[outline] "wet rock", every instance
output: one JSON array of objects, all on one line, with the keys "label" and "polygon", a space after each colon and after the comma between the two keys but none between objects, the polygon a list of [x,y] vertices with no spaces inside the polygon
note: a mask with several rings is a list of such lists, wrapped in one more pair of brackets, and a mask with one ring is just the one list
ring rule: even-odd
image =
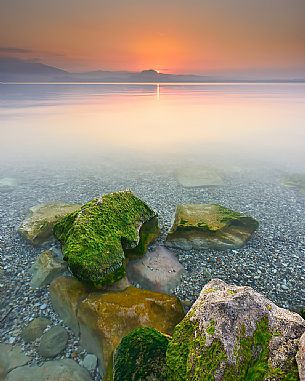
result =
[{"label": "wet rock", "polygon": [[179,262],[174,254],[162,247],[158,247],[154,252],[150,252],[144,255],[142,258],[130,261],[127,266],[127,276],[132,282],[138,284],[143,288],[148,289],[153,291],[169,293],[171,289],[173,289],[180,283],[182,274],[184,270],[184,268]]},{"label": "wet rock", "polygon": [[64,257],[68,262],[70,270],[79,279],[99,288],[105,285],[114,283],[125,276],[125,257],[140,256],[146,252],[148,244],[159,235],[157,216],[148,206],[129,191],[108,194],[87,203],[79,210],[60,220],[54,227],[54,234],[62,245]]},{"label": "wet rock", "polygon": [[298,367],[300,381],[301,381],[305,380],[305,332],[301,337],[299,341],[299,345],[298,352],[297,351],[296,359]]},{"label": "wet rock", "polygon": [[64,273],[67,269],[67,264],[66,262],[55,257],[53,252],[50,249],[41,253],[38,257],[35,262],[30,269],[30,273],[32,274],[31,285],[32,288],[39,288],[49,284],[57,277]]},{"label": "wet rock", "polygon": [[223,185],[223,180],[220,176],[215,169],[203,166],[193,166],[189,167],[182,168],[176,171],[176,177],[179,183],[184,187],[199,187],[214,186],[218,186]]},{"label": "wet rock", "polygon": [[0,193],[3,192],[11,192],[17,185],[17,180],[13,178],[5,177],[0,179]]},{"label": "wet rock", "polygon": [[84,358],[82,365],[90,372],[94,371],[96,369],[97,365],[97,357],[93,354],[87,354]]},{"label": "wet rock", "polygon": [[75,211],[79,209],[80,205],[75,204],[55,203],[48,204],[41,204],[30,208],[30,213],[28,217],[24,220],[19,228],[19,232],[28,240],[35,245],[40,244],[52,237],[54,224],[60,219],[66,215]]},{"label": "wet rock", "polygon": [[181,323],[176,327],[167,351],[167,357],[168,381],[192,380],[201,375],[201,379],[229,380],[243,381],[255,375],[255,379],[260,380],[298,379],[298,371],[295,357],[300,339],[305,330],[305,321],[297,314],[278,307],[266,298],[249,287],[229,285],[217,279],[208,283],[202,290],[199,297]]},{"label": "wet rock", "polygon": [[152,328],[145,327],[136,329],[123,338],[114,354],[113,363],[113,381],[128,381],[132,380],[151,381],[166,381],[166,352],[168,345],[169,337]]},{"label": "wet rock", "polygon": [[39,354],[44,357],[48,358],[52,358],[63,351],[67,344],[68,340],[68,336],[67,332],[63,327],[59,326],[53,327],[42,335],[40,343],[38,350]]},{"label": "wet rock", "polygon": [[60,276],[53,281],[50,286],[50,295],[52,304],[54,309],[58,314],[67,326],[71,328],[78,337],[79,331],[79,326],[77,318],[77,310],[79,302],[86,297],[89,291],[87,286],[73,277],[65,276]]},{"label": "wet rock", "polygon": [[45,329],[50,325],[51,325],[51,321],[48,319],[40,317],[33,319],[23,330],[22,329],[21,336],[25,342],[30,342],[34,341],[38,338],[41,337]]},{"label": "wet rock", "polygon": [[18,346],[14,346],[2,343],[0,343],[0,380],[4,380],[5,376],[12,370],[16,368],[24,365],[28,363],[30,359],[24,354]]},{"label": "wet rock", "polygon": [[212,248],[220,250],[230,248],[238,248],[244,245],[251,237],[254,232],[258,227],[258,222],[252,218],[241,213],[233,211],[222,206],[214,204],[184,204],[177,206],[174,223],[168,234],[166,241],[167,246],[180,248],[186,250],[194,248],[195,249]]},{"label": "wet rock", "polygon": [[78,365],[75,361],[68,359],[67,360],[49,361],[40,366],[24,366],[16,369],[9,373],[5,381],[72,381],[90,381],[92,380],[87,370]]},{"label": "wet rock", "polygon": [[79,305],[77,316],[80,324],[80,331],[81,345],[90,352],[96,354],[99,359],[101,373],[105,372],[113,352],[123,337],[135,328],[148,326],[155,328],[161,332],[171,334],[175,326],[184,317],[184,312],[181,303],[177,298],[163,294],[130,287],[123,291],[117,292],[93,293],[89,294]]}]

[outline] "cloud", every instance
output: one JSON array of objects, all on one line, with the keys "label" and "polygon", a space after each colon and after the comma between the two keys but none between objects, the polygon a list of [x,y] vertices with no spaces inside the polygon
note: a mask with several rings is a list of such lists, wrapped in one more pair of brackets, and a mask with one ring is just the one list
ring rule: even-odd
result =
[{"label": "cloud", "polygon": [[14,47],[0,47],[0,53],[11,54],[9,53],[14,54],[14,53],[18,54],[25,54],[32,53],[33,51],[29,49],[26,49]]}]

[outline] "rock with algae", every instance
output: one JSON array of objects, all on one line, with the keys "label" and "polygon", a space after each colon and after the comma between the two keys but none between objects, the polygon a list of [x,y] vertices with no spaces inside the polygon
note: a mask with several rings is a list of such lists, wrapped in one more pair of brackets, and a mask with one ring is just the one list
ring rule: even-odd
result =
[{"label": "rock with algae", "polygon": [[156,213],[130,191],[123,191],[111,193],[95,199],[85,204],[77,211],[65,217],[54,225],[54,235],[61,243],[64,257],[68,262],[70,270],[79,279],[99,288],[106,284],[114,283],[125,276],[125,257],[141,256],[146,252],[148,244],[160,234]]},{"label": "rock with algae", "polygon": [[305,330],[305,321],[297,314],[278,307],[263,296],[249,287],[242,287],[229,285],[220,280],[216,279],[210,282],[203,288],[199,297],[181,323],[175,328],[172,339],[169,344],[166,357],[168,381],[206,381],[210,380],[217,381],[299,381],[298,369],[295,357],[298,349],[300,338]]},{"label": "rock with algae", "polygon": [[115,352],[113,358],[113,381],[128,381],[132,380],[137,381],[166,381],[166,351],[170,337],[159,332],[153,328],[147,327],[137,328],[124,337]]},{"label": "rock with algae", "polygon": [[242,247],[251,237],[254,232],[258,227],[258,222],[254,219],[241,213],[233,211],[217,204],[181,204],[177,206],[173,225],[167,236],[166,241],[167,246],[180,248],[187,250],[193,248],[198,249],[207,248],[222,249]]}]

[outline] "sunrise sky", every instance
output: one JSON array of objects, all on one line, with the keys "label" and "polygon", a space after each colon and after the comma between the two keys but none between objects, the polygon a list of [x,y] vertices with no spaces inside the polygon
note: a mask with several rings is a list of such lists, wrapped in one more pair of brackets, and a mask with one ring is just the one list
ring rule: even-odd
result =
[{"label": "sunrise sky", "polygon": [[101,69],[106,70],[127,70],[136,71],[152,68],[165,73],[193,73],[197,74],[224,73],[260,72],[276,74],[280,73],[305,74],[305,0],[113,0],[0,0],[0,55],[36,60],[69,70],[76,71]]}]

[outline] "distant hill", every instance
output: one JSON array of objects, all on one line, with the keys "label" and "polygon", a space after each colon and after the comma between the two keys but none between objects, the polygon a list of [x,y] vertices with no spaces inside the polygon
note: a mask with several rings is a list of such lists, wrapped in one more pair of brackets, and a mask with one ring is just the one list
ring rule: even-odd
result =
[{"label": "distant hill", "polygon": [[[215,76],[187,75],[180,75],[159,73],[153,69],[145,70],[141,72],[117,71],[105,71],[101,70],[95,71],[77,73],[73,73],[54,67],[42,63],[10,57],[0,57],[0,82],[54,82],[90,82],[94,83],[98,82],[115,83],[123,82],[130,83],[140,83],[151,82],[155,83],[178,82],[184,83],[189,82],[193,83],[206,82],[287,82],[287,80],[267,79],[260,80],[254,79],[243,79]],[[290,79],[289,82],[304,82],[304,79]]]}]

